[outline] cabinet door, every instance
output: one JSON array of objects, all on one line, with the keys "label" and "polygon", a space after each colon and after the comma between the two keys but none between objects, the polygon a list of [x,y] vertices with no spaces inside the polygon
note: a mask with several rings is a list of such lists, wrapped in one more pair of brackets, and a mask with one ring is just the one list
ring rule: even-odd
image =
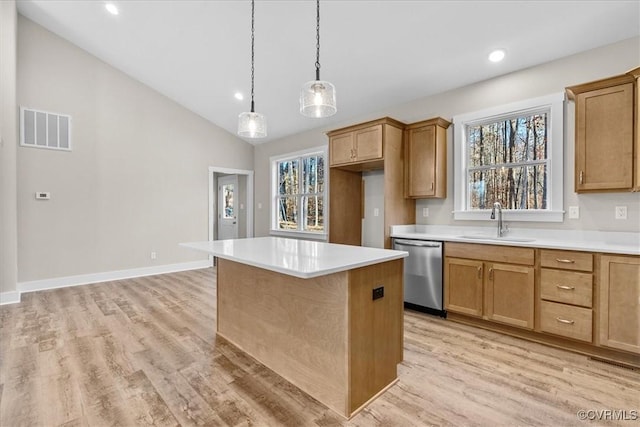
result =
[{"label": "cabinet door", "polygon": [[359,130],[354,132],[355,146],[355,161],[363,161],[376,159],[380,159],[383,157],[382,136],[382,125],[376,125],[368,128]]},{"label": "cabinet door", "polygon": [[352,131],[344,134],[336,135],[330,138],[330,145],[329,149],[330,157],[330,166],[348,163],[354,161],[354,135]]},{"label": "cabinet door", "polygon": [[575,192],[586,191],[631,189],[633,182],[633,83],[627,83],[622,85],[581,93],[576,96],[576,132],[575,137],[576,151]]},{"label": "cabinet door", "polygon": [[429,197],[435,195],[436,181],[436,170],[435,166],[436,158],[436,125],[432,125],[420,128],[409,130],[408,143],[407,163],[408,171],[408,197]]},{"label": "cabinet door", "polygon": [[481,261],[451,258],[447,257],[445,260],[445,308],[450,311],[480,317],[482,314],[483,263]]},{"label": "cabinet door", "polygon": [[636,257],[606,256],[602,255],[601,260],[600,293],[599,304],[599,336],[601,345],[636,353],[640,353],[640,258]]},{"label": "cabinet door", "polygon": [[487,319],[533,330],[534,324],[534,267],[505,264],[486,264],[486,273],[485,306]]}]

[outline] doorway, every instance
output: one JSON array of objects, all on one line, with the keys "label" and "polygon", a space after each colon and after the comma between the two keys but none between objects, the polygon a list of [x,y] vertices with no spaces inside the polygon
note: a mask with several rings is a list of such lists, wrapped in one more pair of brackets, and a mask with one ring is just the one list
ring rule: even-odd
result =
[{"label": "doorway", "polygon": [[250,237],[254,235],[253,226],[254,222],[253,213],[253,202],[254,198],[253,189],[254,185],[253,180],[254,172],[249,170],[209,167],[209,241]]},{"label": "doorway", "polygon": [[238,228],[238,219],[240,207],[243,203],[243,199],[246,199],[246,195],[240,193],[238,184],[239,180],[237,174],[220,176],[217,181],[217,233],[216,240],[235,239],[239,237]]}]

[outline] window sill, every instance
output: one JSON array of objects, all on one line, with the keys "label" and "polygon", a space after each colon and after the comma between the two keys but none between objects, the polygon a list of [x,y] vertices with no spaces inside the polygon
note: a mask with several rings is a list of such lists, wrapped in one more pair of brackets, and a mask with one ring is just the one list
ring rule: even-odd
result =
[{"label": "window sill", "polygon": [[270,235],[272,236],[294,238],[308,240],[327,241],[327,235],[323,233],[318,233],[299,231],[290,231],[274,230],[270,230]]},{"label": "window sill", "polygon": [[[503,210],[503,221],[520,222],[563,222],[564,218],[564,211],[549,211],[545,210],[529,211],[515,211]],[[490,220],[491,210],[485,210],[481,211],[453,211],[455,221],[456,220],[480,220],[485,221]]]}]

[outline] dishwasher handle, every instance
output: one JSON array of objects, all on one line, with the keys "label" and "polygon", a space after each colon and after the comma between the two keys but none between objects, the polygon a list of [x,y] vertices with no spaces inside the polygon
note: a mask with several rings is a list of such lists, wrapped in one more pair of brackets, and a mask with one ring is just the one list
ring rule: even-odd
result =
[{"label": "dishwasher handle", "polygon": [[422,247],[428,247],[437,248],[441,247],[441,243],[439,242],[422,241],[418,240],[400,240],[396,239],[395,244],[407,246]]}]

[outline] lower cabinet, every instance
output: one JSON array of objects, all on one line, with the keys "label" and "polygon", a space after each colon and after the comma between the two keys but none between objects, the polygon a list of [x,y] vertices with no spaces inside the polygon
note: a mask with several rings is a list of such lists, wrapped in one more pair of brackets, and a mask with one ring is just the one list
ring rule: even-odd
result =
[{"label": "lower cabinet", "polygon": [[540,262],[541,266],[540,275],[540,331],[547,333],[557,335],[575,340],[589,343],[593,342],[593,281],[594,257],[593,253],[560,250],[540,249]]},{"label": "lower cabinet", "polygon": [[487,276],[485,282],[485,313],[487,319],[529,329],[534,329],[534,268],[530,266],[513,265],[492,263],[486,264]]},{"label": "lower cabinet", "polygon": [[599,304],[599,345],[640,354],[640,257],[631,257],[603,255],[601,261]]},{"label": "lower cabinet", "polygon": [[640,367],[640,271],[640,256],[610,254],[550,249],[503,246],[474,243],[446,242],[444,252],[444,281],[445,309],[451,313],[450,319],[473,324],[592,355]]},{"label": "lower cabinet", "polygon": [[447,310],[478,317],[482,317],[483,311],[483,262],[474,260],[451,258],[447,257],[445,260],[445,307]]},{"label": "lower cabinet", "polygon": [[592,342],[592,310],[590,309],[552,302],[546,301],[541,301],[541,312],[540,319],[542,331],[581,341]]},{"label": "lower cabinet", "polygon": [[[535,274],[533,249],[485,245],[475,245],[451,243],[445,245],[445,307],[447,311],[468,315],[523,328],[534,329],[534,292]],[[450,255],[478,256],[478,260],[454,257]],[[518,262],[527,265],[512,264],[508,261]]]}]

